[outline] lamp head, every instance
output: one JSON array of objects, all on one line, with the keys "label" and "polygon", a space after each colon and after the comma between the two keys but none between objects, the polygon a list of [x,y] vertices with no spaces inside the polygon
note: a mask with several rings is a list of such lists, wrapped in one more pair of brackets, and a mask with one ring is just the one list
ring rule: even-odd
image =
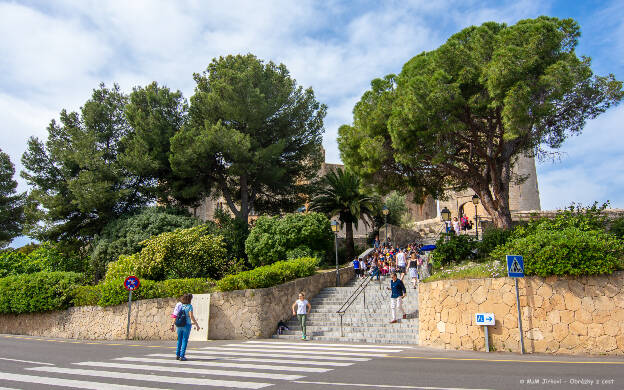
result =
[{"label": "lamp head", "polygon": [[389,214],[389,210],[387,206],[385,204],[382,209],[382,212],[384,216],[387,216]]},{"label": "lamp head", "polygon": [[331,221],[331,228],[334,233],[337,233],[339,230],[339,223],[336,221]]},{"label": "lamp head", "polygon": [[443,210],[441,210],[441,216],[443,221],[450,221],[451,217],[451,213],[445,206]]},{"label": "lamp head", "polygon": [[475,194],[472,198],[472,201],[474,205],[478,205],[480,200],[478,196],[478,195]]}]

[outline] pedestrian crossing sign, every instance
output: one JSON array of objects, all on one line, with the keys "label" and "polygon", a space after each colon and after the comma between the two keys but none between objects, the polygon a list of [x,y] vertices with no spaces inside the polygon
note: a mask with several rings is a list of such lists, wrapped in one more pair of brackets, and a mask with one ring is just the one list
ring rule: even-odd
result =
[{"label": "pedestrian crossing sign", "polygon": [[524,270],[523,257],[518,255],[506,255],[508,275],[510,277],[524,277]]}]

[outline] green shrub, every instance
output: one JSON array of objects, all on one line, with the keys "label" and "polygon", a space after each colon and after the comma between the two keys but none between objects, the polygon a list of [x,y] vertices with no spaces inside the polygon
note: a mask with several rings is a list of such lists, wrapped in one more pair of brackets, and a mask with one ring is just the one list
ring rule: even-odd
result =
[{"label": "green shrub", "polygon": [[[175,297],[178,297],[186,293],[198,294],[211,292],[215,286],[215,282],[211,279],[199,278],[193,279],[174,279],[157,282],[145,279],[141,281],[140,287],[133,292],[133,300]],[[109,306],[121,304],[127,302],[128,298],[128,292],[123,285],[123,278],[108,281],[92,286],[80,286],[75,288],[73,292],[73,304],[77,306],[92,305]]]},{"label": "green shrub", "polygon": [[276,262],[270,265],[260,267],[234,275],[227,276],[217,282],[217,290],[222,291],[263,288],[271,287],[280,284],[299,278],[310,276],[314,274],[318,263],[318,259],[308,257],[284,261]]},{"label": "green shrub", "polygon": [[84,282],[84,276],[78,273],[66,272],[37,272],[30,274],[14,275],[0,278],[0,313],[19,313],[40,312],[65,309],[71,304],[74,288]]},{"label": "green shrub", "polygon": [[215,280],[229,273],[234,266],[233,261],[226,260],[226,253],[222,237],[206,233],[209,227],[201,225],[186,229],[179,229],[172,232],[163,233],[144,242],[144,247],[139,253],[129,256],[120,256],[120,260],[109,264],[106,276],[106,281],[131,275],[150,280],[156,280],[209,277]]},{"label": "green shrub", "polygon": [[513,230],[507,229],[501,229],[492,227],[492,228],[487,229],[483,232],[482,239],[477,245],[478,249],[478,253],[480,258],[487,258],[492,251],[499,245],[504,245],[508,240],[512,234]]},{"label": "green shrub", "polygon": [[130,255],[141,251],[141,242],[165,232],[170,232],[180,228],[189,228],[202,223],[199,219],[190,216],[186,210],[160,207],[148,207],[135,214],[127,216],[114,220],[105,226],[100,234],[94,240],[90,257],[91,266],[97,280],[101,279],[106,271],[107,264],[118,259],[120,255]]},{"label": "green shrub", "polygon": [[288,252],[297,249],[302,250],[309,249],[311,253],[326,253],[332,249],[333,236],[329,219],[321,213],[310,213],[304,214],[298,213],[296,214],[288,214],[282,217],[269,217],[265,216],[258,218],[245,243],[245,249],[251,265],[255,267],[269,264],[288,258]]},{"label": "green shrub", "polygon": [[464,235],[453,235],[448,238],[443,237],[438,240],[436,244],[436,248],[432,254],[433,267],[438,267],[445,266],[451,263],[457,263],[462,261],[471,259],[475,257],[475,251],[478,247],[478,243],[472,236]]},{"label": "green shrub", "polygon": [[55,244],[46,242],[35,247],[30,246],[27,250],[21,250],[21,248],[16,250],[8,249],[0,252],[0,277],[5,277],[11,275],[27,274],[46,271],[51,272],[61,271],[62,272],[75,272],[80,273],[86,270],[87,263],[86,259],[76,255],[67,255],[62,253]]},{"label": "green shrub", "polygon": [[621,266],[621,262],[624,257],[624,242],[603,230],[583,230],[579,227],[567,227],[561,230],[554,230],[551,225],[545,224],[529,233],[509,241],[491,252],[490,257],[505,262],[505,255],[520,255],[524,256],[525,271],[526,275],[536,275],[544,277],[551,275],[588,275],[609,274]]},{"label": "green shrub", "polygon": [[610,227],[610,232],[620,239],[624,239],[624,217],[620,217],[613,220]]}]

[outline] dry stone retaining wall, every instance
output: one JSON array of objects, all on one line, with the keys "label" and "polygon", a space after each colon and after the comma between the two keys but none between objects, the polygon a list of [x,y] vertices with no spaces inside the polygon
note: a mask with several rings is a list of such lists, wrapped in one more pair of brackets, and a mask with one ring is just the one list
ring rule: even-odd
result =
[{"label": "dry stone retaining wall", "polygon": [[[608,276],[578,277],[519,278],[519,290],[525,348],[527,352],[535,352],[565,354],[601,354],[624,355],[624,272],[618,272]],[[474,324],[474,315],[478,312],[493,312],[496,320],[495,326],[489,327],[490,343],[496,350],[519,351],[519,330],[514,281],[510,278],[447,280],[419,284],[419,343],[423,345],[436,346],[448,349],[484,350],[484,328]]]},{"label": "dry stone retaining wall", "polygon": [[[291,314],[291,306],[300,291],[305,291],[309,300],[323,288],[335,285],[335,271],[333,272],[320,272],[312,276],[295,280],[278,286],[263,289],[234,291],[195,295],[193,300],[194,314],[202,330],[191,332],[191,340],[268,338],[275,332],[279,321],[289,319]],[[19,334],[37,336],[82,339],[120,340],[126,338],[127,316],[128,304],[108,307],[90,306],[73,307],[62,311],[20,314],[0,314],[0,334]],[[172,321],[170,315],[177,301],[173,298],[134,301],[132,305],[132,313],[130,331],[130,338],[142,340],[174,340],[178,337],[170,328]],[[340,269],[341,283],[346,285],[354,276],[352,266]]]}]

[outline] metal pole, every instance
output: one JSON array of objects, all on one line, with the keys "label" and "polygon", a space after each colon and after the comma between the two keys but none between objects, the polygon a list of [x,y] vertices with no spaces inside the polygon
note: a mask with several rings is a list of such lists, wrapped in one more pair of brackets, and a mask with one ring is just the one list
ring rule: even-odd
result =
[{"label": "metal pole", "polygon": [[127,339],[129,339],[130,324],[131,314],[131,306],[132,294],[132,290],[129,291],[128,309],[127,328],[126,340]]},{"label": "metal pole", "polygon": [[384,215],[385,232],[385,244],[387,244],[387,237],[388,239],[387,232],[387,215]]},{"label": "metal pole", "polygon": [[484,325],[485,339],[485,348],[486,352],[490,352],[489,343],[488,326],[486,325]]},{"label": "metal pole", "polygon": [[363,299],[364,309],[366,306],[366,299],[365,286],[363,289]]},{"label": "metal pole", "polygon": [[475,230],[476,238],[478,241],[478,215],[477,206],[475,203]]},{"label": "metal pole", "polygon": [[344,337],[343,332],[343,315],[341,312],[340,317],[340,323],[341,337]]},{"label": "metal pole", "polygon": [[515,280],[516,297],[517,303],[518,317],[518,321],[520,337],[521,354],[524,354],[525,352],[523,338],[522,322],[520,304],[519,299],[518,278],[514,278]]},{"label": "metal pole", "polygon": [[340,283],[339,268],[338,260],[337,243],[337,233],[335,233],[335,249],[336,267],[336,287],[339,287]]}]

